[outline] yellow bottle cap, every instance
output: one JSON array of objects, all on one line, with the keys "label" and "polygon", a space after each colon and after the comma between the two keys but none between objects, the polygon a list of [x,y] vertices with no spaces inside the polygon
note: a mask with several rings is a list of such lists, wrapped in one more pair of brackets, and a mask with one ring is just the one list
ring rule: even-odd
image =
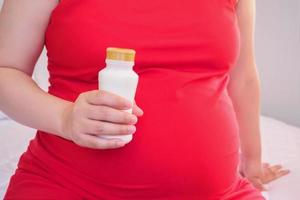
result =
[{"label": "yellow bottle cap", "polygon": [[106,59],[116,60],[123,61],[134,61],[135,57],[136,51],[132,49],[118,48],[110,47],[106,49]]}]

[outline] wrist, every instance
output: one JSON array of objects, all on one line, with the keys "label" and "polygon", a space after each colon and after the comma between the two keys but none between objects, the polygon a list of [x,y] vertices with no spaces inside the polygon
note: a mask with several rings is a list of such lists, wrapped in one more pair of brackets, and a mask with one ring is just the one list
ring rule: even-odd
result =
[{"label": "wrist", "polygon": [[239,170],[242,175],[248,178],[251,177],[261,177],[262,173],[262,161],[260,158],[254,157],[246,157],[241,155],[240,162]]},{"label": "wrist", "polygon": [[257,157],[249,157],[241,155],[240,157],[241,169],[246,168],[250,166],[256,168],[257,170],[261,170],[262,168],[262,160],[259,156]]},{"label": "wrist", "polygon": [[257,161],[262,159],[261,147],[260,143],[259,145],[247,146],[241,146],[241,157],[244,159],[251,160],[255,160]]},{"label": "wrist", "polygon": [[256,155],[247,155],[246,153],[246,155],[242,153],[240,156],[241,163],[242,162],[250,162],[255,163],[253,162],[258,163],[262,164],[260,163],[262,163],[262,159],[260,154]]},{"label": "wrist", "polygon": [[71,140],[70,135],[68,130],[69,130],[70,123],[69,121],[73,107],[73,104],[75,104],[71,102],[67,102],[63,105],[62,110],[62,112],[60,118],[60,123],[58,130],[58,134],[59,136],[69,140]]}]

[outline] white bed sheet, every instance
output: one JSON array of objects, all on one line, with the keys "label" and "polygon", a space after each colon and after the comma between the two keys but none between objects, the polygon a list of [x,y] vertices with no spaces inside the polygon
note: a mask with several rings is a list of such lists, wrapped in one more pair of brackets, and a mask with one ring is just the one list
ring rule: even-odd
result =
[{"label": "white bed sheet", "polygon": [[300,200],[300,128],[292,126],[274,119],[266,117],[261,117],[262,145],[263,143],[263,160],[269,162],[273,164],[280,163],[285,167],[291,170],[290,174],[268,185],[269,191],[268,190],[270,200]]},{"label": "white bed sheet", "polygon": [[[262,116],[261,119],[262,141],[263,145],[263,159],[268,162],[275,163],[281,163],[291,170],[291,174],[269,185],[268,195],[270,200],[300,200],[300,129],[289,125],[274,119]],[[0,120],[0,133],[1,137],[0,144],[0,199],[2,199],[4,194],[10,177],[14,172],[20,155],[25,151],[30,139],[34,137],[35,130],[16,123],[11,120]]]},{"label": "white bed sheet", "polygon": [[28,144],[29,140],[34,137],[35,130],[28,127],[23,126],[11,120],[5,119],[7,120],[0,120],[0,138],[1,136],[0,143],[0,199],[2,199],[6,190],[7,185],[10,177],[13,174],[20,156],[26,149]]}]

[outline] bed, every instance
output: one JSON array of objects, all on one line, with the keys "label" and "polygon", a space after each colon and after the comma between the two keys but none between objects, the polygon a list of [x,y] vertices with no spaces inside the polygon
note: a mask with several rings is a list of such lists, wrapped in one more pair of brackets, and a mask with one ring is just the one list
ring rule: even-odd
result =
[{"label": "bed", "polygon": [[[263,160],[272,163],[282,163],[283,165],[291,170],[291,174],[275,182],[268,185],[269,191],[266,195],[269,200],[298,200],[300,196],[300,128],[295,127],[269,117],[261,116],[261,125],[263,148]],[[1,136],[0,145],[0,199],[2,199],[4,194],[10,177],[14,172],[18,160],[21,153],[25,151],[29,141],[34,136],[35,130],[21,125],[2,116],[0,120],[0,132]]]}]

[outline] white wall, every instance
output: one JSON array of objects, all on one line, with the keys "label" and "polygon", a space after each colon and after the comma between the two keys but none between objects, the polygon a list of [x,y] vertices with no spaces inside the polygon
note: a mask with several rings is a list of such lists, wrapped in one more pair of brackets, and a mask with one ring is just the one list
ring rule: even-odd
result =
[{"label": "white wall", "polygon": [[[271,116],[289,123],[300,126],[300,0],[257,0],[257,17],[256,40],[256,51],[257,61],[262,85],[262,113],[265,115]],[[46,62],[45,51],[40,58],[42,58],[37,65],[36,72],[36,79],[45,90],[47,88],[46,71]],[[1,5],[3,0],[0,0],[0,5]]]},{"label": "white wall", "polygon": [[300,126],[300,0],[257,0],[256,40],[256,52],[257,62],[262,84],[262,110],[263,114],[277,118],[295,125]]}]

